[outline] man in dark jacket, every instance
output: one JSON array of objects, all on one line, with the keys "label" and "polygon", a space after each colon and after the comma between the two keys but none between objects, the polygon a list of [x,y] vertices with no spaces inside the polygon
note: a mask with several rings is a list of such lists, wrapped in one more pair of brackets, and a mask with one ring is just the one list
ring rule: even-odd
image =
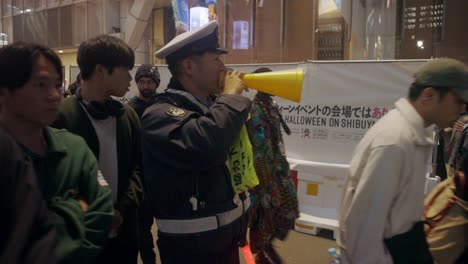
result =
[{"label": "man in dark jacket", "polygon": [[0,209],[4,215],[0,220],[0,263],[13,263],[24,264],[28,263],[51,264],[56,263],[56,257],[54,252],[56,235],[52,220],[49,215],[46,203],[39,188],[33,166],[30,160],[26,159],[14,140],[0,125],[0,171],[2,172],[0,197]]},{"label": "man in dark jacket", "polygon": [[[157,67],[149,64],[145,64],[140,66],[136,72],[135,79],[138,87],[139,93],[130,100],[128,104],[132,107],[140,118],[148,106],[152,103],[152,99],[155,94],[160,82],[160,76]],[[144,264],[152,264],[156,263],[156,256],[153,249],[154,248],[153,237],[151,232],[151,228],[154,221],[147,199],[143,199],[142,203],[138,209],[138,219],[139,241],[139,246],[140,256]]]},{"label": "man in dark jacket", "polygon": [[136,85],[137,83],[139,93],[137,95],[130,99],[129,104],[135,111],[140,118],[148,106],[152,103],[152,99],[156,93],[157,88],[159,87],[160,81],[160,75],[157,67],[149,64],[145,64],[140,66],[136,72],[135,79]]},{"label": "man in dark jacket", "polygon": [[[104,247],[113,217],[111,192],[97,168],[96,159],[82,138],[67,131],[55,129],[48,126],[56,119],[62,95],[62,65],[60,59],[52,49],[35,44],[18,42],[0,48],[0,121],[14,138],[22,150],[23,155],[32,162],[40,189],[47,204],[48,214],[52,219],[57,233],[55,252],[58,263],[90,263]],[[34,260],[27,263],[36,263],[39,259],[31,255]],[[45,246],[44,251],[39,254],[48,254]],[[26,217],[21,219],[26,225]],[[41,200],[36,195],[37,203]],[[29,195],[35,195],[32,190]],[[15,246],[14,242],[8,246]]]},{"label": "man in dark jacket", "polygon": [[[158,58],[165,58],[173,76],[165,93],[156,95],[154,104],[147,109],[142,119],[142,145],[145,182],[149,201],[158,226],[158,246],[162,263],[239,263],[238,243],[242,238],[242,216],[249,206],[250,200],[243,200],[234,192],[226,163],[229,148],[238,136],[247,118],[251,103],[249,99],[240,95],[245,88],[238,71],[225,74],[225,67],[221,60],[221,54],[226,54],[225,50],[219,48],[217,34],[217,23],[213,21],[199,29],[181,34],[156,53]],[[213,94],[221,94],[216,99]]]},{"label": "man in dark jacket", "polygon": [[77,61],[81,72],[82,80],[81,89],[77,91],[76,96],[65,98],[60,107],[60,113],[54,127],[64,128],[83,137],[99,161],[99,166],[112,191],[115,213],[114,221],[109,236],[110,240],[98,259],[97,263],[137,263],[137,235],[136,210],[141,200],[142,192],[139,163],[140,157],[140,123],[137,115],[130,107],[112,99],[111,96],[122,97],[127,92],[132,78],[129,72],[134,65],[134,54],[130,47],[122,40],[113,36],[103,35],[83,42],[79,47]]}]

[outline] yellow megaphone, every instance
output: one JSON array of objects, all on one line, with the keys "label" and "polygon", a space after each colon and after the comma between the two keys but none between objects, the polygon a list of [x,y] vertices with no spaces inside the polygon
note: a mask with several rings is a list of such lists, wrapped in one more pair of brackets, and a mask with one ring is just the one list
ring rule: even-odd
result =
[{"label": "yellow megaphone", "polygon": [[302,91],[302,87],[304,76],[304,69],[300,68],[296,69],[279,71],[259,73],[245,74],[242,79],[245,84],[250,88],[266,93],[284,98],[299,103],[301,99]]}]

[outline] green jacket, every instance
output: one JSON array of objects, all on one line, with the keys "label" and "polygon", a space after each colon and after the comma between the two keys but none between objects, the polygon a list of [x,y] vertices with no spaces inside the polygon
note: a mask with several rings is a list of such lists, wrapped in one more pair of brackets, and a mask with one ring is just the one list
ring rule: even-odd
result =
[{"label": "green jacket", "polygon": [[[115,206],[124,216],[128,209],[138,207],[142,197],[141,169],[140,162],[140,121],[133,109],[125,105],[125,112],[121,117],[117,117],[116,123],[117,133],[118,179],[117,202]],[[76,97],[68,97],[61,102],[60,109],[60,113],[56,121],[52,126],[58,128],[64,128],[71,132],[79,135],[84,138],[94,155],[99,158],[99,145],[98,138],[90,119],[79,103]]]},{"label": "green jacket", "polygon": [[[47,146],[47,152],[45,156],[40,156],[21,145],[26,155],[30,157],[34,164],[40,187],[47,202],[49,211],[54,221],[57,234],[57,245],[56,250],[58,263],[88,263],[98,254],[105,244],[113,218],[113,208],[111,194],[106,182],[98,179],[97,162],[94,156],[85,143],[83,139],[64,130],[58,130],[47,126],[44,130]],[[76,199],[81,198],[85,200],[89,207],[84,213]]]}]

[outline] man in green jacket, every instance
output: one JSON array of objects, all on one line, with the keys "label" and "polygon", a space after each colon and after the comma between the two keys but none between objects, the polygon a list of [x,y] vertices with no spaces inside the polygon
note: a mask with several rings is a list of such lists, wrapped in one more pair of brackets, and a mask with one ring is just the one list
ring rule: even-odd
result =
[{"label": "man in green jacket", "polygon": [[110,188],[97,169],[96,159],[82,138],[63,130],[58,130],[48,126],[56,119],[62,95],[61,91],[63,78],[61,61],[52,49],[38,45],[17,42],[0,48],[0,121],[8,132],[12,135],[23,151],[25,158],[32,160],[42,194],[47,204],[49,214],[54,222],[57,235],[55,253],[59,263],[87,263],[93,260],[103,248],[113,219],[113,211]]},{"label": "man in green jacket", "polygon": [[111,96],[122,97],[127,92],[132,78],[129,72],[134,67],[134,54],[132,49],[122,40],[113,36],[103,35],[83,42],[79,47],[77,60],[81,73],[82,81],[81,88],[77,91],[75,97],[65,98],[60,106],[59,117],[53,126],[66,129],[83,137],[99,161],[99,167],[110,187],[114,204],[115,216],[109,236],[110,239],[106,247],[99,257],[97,263],[137,263],[138,249],[136,211],[142,197],[142,189],[140,175],[140,120],[132,108],[111,98]]}]

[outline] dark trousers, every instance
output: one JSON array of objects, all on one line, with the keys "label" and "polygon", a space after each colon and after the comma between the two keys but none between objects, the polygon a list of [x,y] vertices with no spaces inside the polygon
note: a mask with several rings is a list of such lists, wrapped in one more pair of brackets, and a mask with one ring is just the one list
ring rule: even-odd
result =
[{"label": "dark trousers", "polygon": [[239,219],[230,225],[219,228],[217,230],[195,234],[185,235],[172,235],[158,232],[158,239],[157,243],[162,264],[184,264],[188,263],[195,264],[204,264],[208,263],[213,264],[239,264],[239,241],[242,231],[242,224]]},{"label": "dark trousers", "polygon": [[154,243],[153,237],[151,232],[151,228],[153,224],[153,217],[148,203],[146,199],[142,201],[142,202],[138,210],[138,219],[139,241],[139,246],[140,256],[144,264],[156,264],[156,255],[154,251]]},{"label": "dark trousers", "polygon": [[108,240],[106,245],[97,258],[95,262],[97,264],[105,263],[120,264],[136,264],[138,260],[138,245],[137,216],[136,209],[132,209],[127,212],[123,217],[124,221],[121,227],[119,228],[117,237]]}]

